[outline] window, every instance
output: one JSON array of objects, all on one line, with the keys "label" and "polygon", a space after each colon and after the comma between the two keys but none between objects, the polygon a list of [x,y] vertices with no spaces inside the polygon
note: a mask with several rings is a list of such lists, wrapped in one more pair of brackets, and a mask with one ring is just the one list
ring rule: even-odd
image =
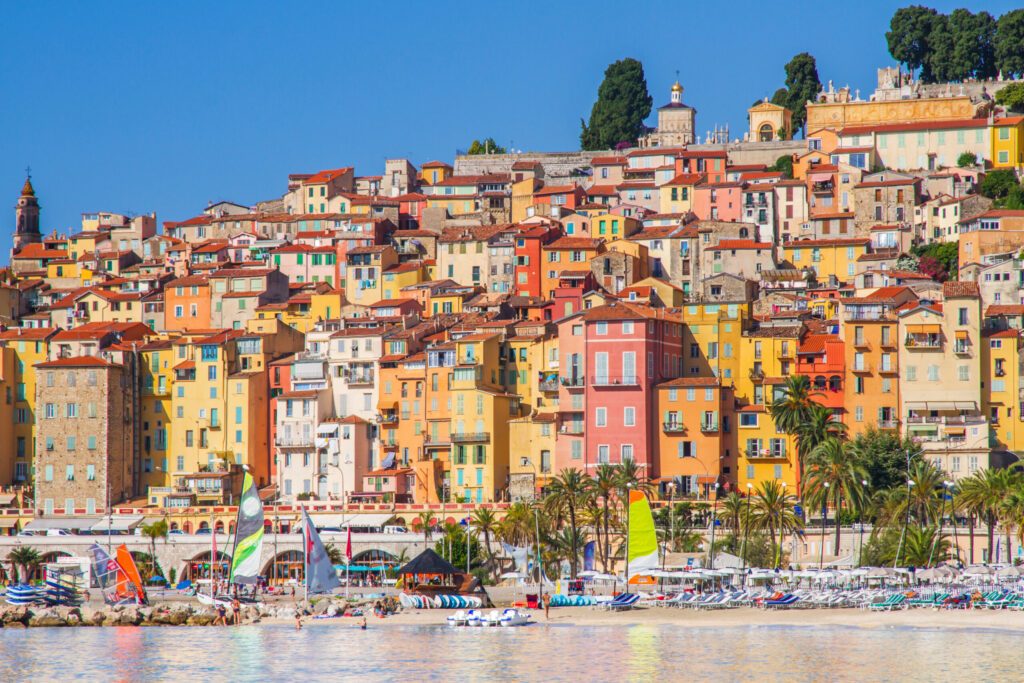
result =
[{"label": "window", "polygon": [[610,447],[607,445],[598,445],[598,463],[603,464],[608,464],[610,461],[609,452],[610,454]]},{"label": "window", "polygon": [[740,426],[745,427],[756,427],[758,424],[758,414],[756,413],[745,412],[740,414]]},{"label": "window", "polygon": [[624,408],[623,425],[626,427],[631,427],[635,426],[635,407],[630,406]]},{"label": "window", "polygon": [[597,322],[595,326],[595,334],[600,335],[607,335],[607,322]]},{"label": "window", "polygon": [[622,323],[622,333],[625,335],[632,335],[634,332],[634,323],[631,321],[627,321]]},{"label": "window", "polygon": [[86,467],[87,471],[86,472],[88,481],[95,481],[96,477],[96,472],[95,465],[89,463]]},{"label": "window", "polygon": [[603,427],[607,426],[606,408],[602,407],[597,407],[595,413],[595,425],[598,427]]},{"label": "window", "polygon": [[927,370],[928,376],[928,381],[939,381],[939,366],[935,365],[930,365]]},{"label": "window", "polygon": [[969,366],[965,365],[959,365],[958,368],[958,380],[964,382],[969,381]]}]

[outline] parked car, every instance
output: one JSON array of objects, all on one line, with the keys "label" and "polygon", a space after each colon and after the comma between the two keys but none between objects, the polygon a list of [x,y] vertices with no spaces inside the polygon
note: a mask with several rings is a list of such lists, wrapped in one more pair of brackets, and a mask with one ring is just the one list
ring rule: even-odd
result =
[{"label": "parked car", "polygon": [[212,530],[208,527],[204,528],[196,529],[195,534],[198,535],[210,535],[212,534]]},{"label": "parked car", "polygon": [[46,530],[46,536],[72,536],[71,532],[65,529],[52,528]]},{"label": "parked car", "polygon": [[383,527],[383,533],[388,534],[403,534],[408,533],[408,529],[403,526],[388,525]]}]

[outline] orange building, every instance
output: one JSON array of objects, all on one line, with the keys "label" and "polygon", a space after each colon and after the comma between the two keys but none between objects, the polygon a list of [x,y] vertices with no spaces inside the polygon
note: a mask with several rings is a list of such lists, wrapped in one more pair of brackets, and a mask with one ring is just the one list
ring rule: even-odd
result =
[{"label": "orange building", "polygon": [[211,288],[207,276],[191,275],[169,282],[164,288],[164,329],[168,331],[179,331],[211,328]]},{"label": "orange building", "polygon": [[732,430],[734,398],[732,387],[723,387],[718,377],[683,377],[658,384],[656,388],[659,420],[656,459],[656,473],[663,482],[662,488],[677,478],[681,478],[681,484],[674,493],[679,496],[695,495],[703,499],[713,496],[716,482],[722,491],[729,490],[731,475],[735,470],[736,451],[734,430]]},{"label": "orange building", "polygon": [[566,236],[558,239],[542,247],[542,285],[541,296],[549,299],[553,297],[553,292],[559,285],[559,280],[561,273],[569,271],[576,272],[591,272],[590,260],[604,251],[604,241],[600,239]]}]

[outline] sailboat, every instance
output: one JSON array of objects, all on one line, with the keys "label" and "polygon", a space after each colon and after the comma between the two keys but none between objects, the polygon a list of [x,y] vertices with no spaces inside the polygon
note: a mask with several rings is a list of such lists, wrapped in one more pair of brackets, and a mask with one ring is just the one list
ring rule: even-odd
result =
[{"label": "sailboat", "polygon": [[[252,475],[246,470],[243,480],[242,492],[238,508],[235,527],[235,536],[231,557],[229,584],[241,585],[254,584],[258,582],[264,535],[264,509]],[[229,594],[213,595],[213,568],[216,562],[216,547],[214,538],[211,554],[211,595],[204,595],[199,591],[196,596],[201,604],[212,606],[220,604],[228,606],[234,598]]]},{"label": "sailboat", "polygon": [[631,584],[641,584],[641,578],[659,567],[657,539],[653,517],[647,497],[643,492],[630,490],[629,495],[629,506],[627,512],[628,531],[627,529],[626,571],[627,593]]},{"label": "sailboat", "polygon": [[116,560],[97,544],[92,544],[91,551],[93,555],[92,572],[96,583],[103,592],[105,602],[112,604],[146,604],[147,598],[141,576],[131,554],[123,543],[115,553]]}]

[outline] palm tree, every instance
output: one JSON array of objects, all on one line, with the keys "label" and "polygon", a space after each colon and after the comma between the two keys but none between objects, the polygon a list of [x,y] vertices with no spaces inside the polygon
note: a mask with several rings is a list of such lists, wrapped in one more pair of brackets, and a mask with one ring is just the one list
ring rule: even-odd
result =
[{"label": "palm tree", "polygon": [[17,575],[17,580],[23,583],[27,583],[35,572],[41,561],[41,554],[34,548],[26,546],[18,546],[10,551],[7,558],[14,568]]},{"label": "palm tree", "polygon": [[503,519],[500,523],[498,529],[498,535],[503,542],[513,546],[525,546],[530,544],[535,535],[534,509],[528,503],[518,502],[509,506]]},{"label": "palm tree", "polygon": [[610,534],[611,510],[618,487],[618,470],[610,464],[604,463],[598,466],[594,480],[594,493],[595,499],[600,501],[601,508],[600,523],[596,527],[603,568],[607,572],[609,568],[611,550],[610,546],[611,542]]},{"label": "palm tree", "polygon": [[[567,514],[572,536],[571,540],[575,543],[578,537],[577,511],[585,505],[588,497],[592,495],[593,487],[593,480],[581,471],[574,468],[570,468],[563,471],[551,480],[548,488],[549,492],[545,504],[548,510],[555,516],[561,518]],[[579,548],[573,546],[571,560],[571,578],[576,579]]]},{"label": "palm tree", "polygon": [[347,560],[342,549],[331,543],[327,543],[324,548],[327,556],[331,564],[334,565],[348,564]]},{"label": "palm tree", "polygon": [[977,472],[961,480],[959,484],[960,492],[958,497],[963,509],[970,514],[975,515],[986,523],[988,538],[988,557],[992,560],[994,551],[994,532],[999,507],[1007,490],[1008,481],[1005,474],[1005,470],[985,469]]},{"label": "palm tree", "polygon": [[897,551],[902,564],[909,566],[926,567],[931,562],[940,562],[949,556],[952,543],[947,536],[938,527],[929,525],[922,527],[915,526],[909,527],[906,531],[901,550],[897,544],[891,542],[900,535],[895,533],[879,559],[883,564],[889,564],[895,561]]},{"label": "palm tree", "polygon": [[154,522],[142,525],[141,530],[142,535],[148,538],[150,543],[150,551],[151,567],[150,576],[156,576],[156,539],[163,539],[166,544],[169,534],[169,526],[166,519],[161,519]]},{"label": "palm tree", "polygon": [[818,394],[813,391],[810,379],[805,375],[794,375],[787,378],[780,395],[770,404],[769,411],[778,431],[784,433],[796,436],[798,480],[798,491],[802,496],[803,470],[803,461],[807,454],[816,444],[801,435],[801,427],[810,421],[812,410],[815,404],[812,398]]},{"label": "palm tree", "polygon": [[559,532],[548,538],[548,544],[554,548],[559,559],[569,559],[571,567],[575,567],[579,560],[579,554],[586,541],[586,534],[580,529],[575,530],[563,527]]},{"label": "palm tree", "polygon": [[858,508],[862,507],[865,493],[862,481],[867,480],[868,474],[858,452],[848,443],[835,438],[830,438],[819,444],[810,454],[807,477],[804,493],[809,505],[817,509],[831,504],[836,512],[836,522],[834,548],[839,552],[841,536],[841,525],[839,517],[844,501]]},{"label": "palm tree", "polygon": [[632,458],[625,458],[618,464],[614,466],[616,473],[616,478],[619,496],[624,505],[628,505],[628,490],[638,490],[649,496],[653,490],[653,486],[650,480],[643,472],[643,468]]},{"label": "palm tree", "polygon": [[[778,565],[781,548],[781,539],[785,534],[794,532],[802,526],[802,522],[795,512],[796,504],[796,497],[785,493],[785,488],[776,480],[765,480],[756,490],[756,496],[751,514],[751,526],[758,529],[767,529],[771,540],[772,546],[776,551],[776,566]],[[776,546],[776,533],[778,533],[780,544]]]},{"label": "palm tree", "polygon": [[1010,552],[1012,536],[1011,532],[1015,525],[1018,525],[1024,516],[1024,483],[1021,472],[1016,469],[1001,470],[1005,473],[1005,494],[1001,501],[997,510],[998,519],[1004,530],[1008,558]]},{"label": "palm tree", "polygon": [[735,534],[739,534],[742,528],[741,523],[741,519],[745,517],[746,507],[746,499],[735,492],[732,492],[722,500],[722,512],[721,516],[725,519],[727,525],[732,529]]},{"label": "palm tree", "polygon": [[416,518],[420,523],[424,536],[425,547],[427,547],[432,536],[432,524],[434,520],[433,514],[428,511],[423,511],[418,514]]},{"label": "palm tree", "polygon": [[487,555],[488,568],[492,573],[494,570],[494,561],[493,552],[491,546],[491,535],[497,531],[499,524],[499,520],[492,510],[487,508],[481,508],[474,511],[470,519],[470,527],[478,533],[483,535],[484,542]]}]

